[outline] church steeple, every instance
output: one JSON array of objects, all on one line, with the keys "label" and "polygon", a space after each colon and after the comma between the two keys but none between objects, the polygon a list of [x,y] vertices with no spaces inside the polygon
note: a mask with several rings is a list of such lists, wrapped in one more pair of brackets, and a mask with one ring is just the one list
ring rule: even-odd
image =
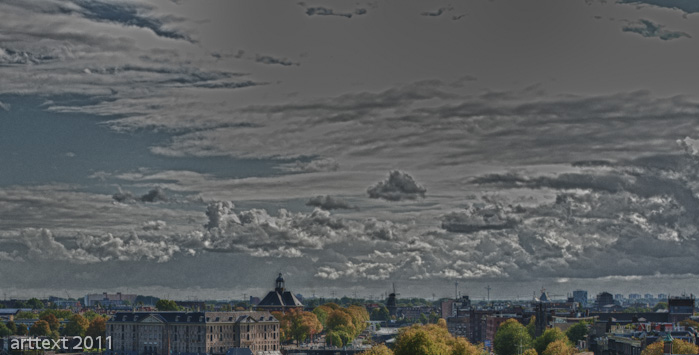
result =
[{"label": "church steeple", "polygon": [[284,290],[284,280],[282,276],[282,273],[279,273],[279,275],[276,281],[275,291],[278,293],[283,294]]}]

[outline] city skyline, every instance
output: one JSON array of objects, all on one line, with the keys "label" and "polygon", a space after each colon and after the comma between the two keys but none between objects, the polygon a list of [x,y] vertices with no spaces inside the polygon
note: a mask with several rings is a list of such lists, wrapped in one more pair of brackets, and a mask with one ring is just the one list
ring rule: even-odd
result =
[{"label": "city skyline", "polygon": [[542,287],[560,295],[582,288],[592,296],[600,292],[697,293],[699,239],[699,92],[694,60],[699,50],[699,8],[690,0],[545,1],[483,0],[468,2],[432,1],[196,2],[171,0],[13,0],[0,3],[0,279],[5,294],[31,295],[117,291],[187,298],[220,298],[229,292],[264,295],[279,271],[295,293],[380,294],[396,283],[401,294],[427,298],[453,295],[456,280],[470,297],[480,299],[492,285],[492,295],[529,297]]}]

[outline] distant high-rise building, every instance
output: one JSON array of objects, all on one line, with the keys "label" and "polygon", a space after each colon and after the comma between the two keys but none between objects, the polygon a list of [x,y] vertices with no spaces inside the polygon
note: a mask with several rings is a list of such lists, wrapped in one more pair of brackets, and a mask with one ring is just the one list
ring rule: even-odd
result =
[{"label": "distant high-rise building", "polygon": [[109,294],[105,292],[101,294],[89,294],[84,297],[84,305],[88,307],[92,307],[98,304],[105,307],[112,305],[122,305],[128,303],[132,305],[134,304],[137,297],[137,294],[123,294],[119,292],[115,294]]},{"label": "distant high-rise building", "polygon": [[602,292],[597,295],[596,300],[596,306],[599,307],[603,307],[608,305],[612,305],[616,302],[614,302],[614,298],[611,293],[606,292]]},{"label": "distant high-rise building", "polygon": [[654,299],[653,295],[648,293],[647,293],[644,295],[644,299],[649,300],[650,300]]},{"label": "distant high-rise building", "polygon": [[624,299],[624,295],[622,294],[615,294],[614,297],[615,300],[622,301]]},{"label": "distant high-rise building", "polygon": [[636,293],[631,293],[628,295],[628,299],[631,300],[636,300],[641,299],[641,295]]},{"label": "distant high-rise building", "polygon": [[588,292],[584,290],[577,290],[573,291],[573,300],[581,305],[581,306],[586,307],[587,305],[588,296]]},{"label": "distant high-rise building", "polygon": [[660,300],[666,300],[668,298],[667,294],[661,293],[659,293],[657,297]]}]

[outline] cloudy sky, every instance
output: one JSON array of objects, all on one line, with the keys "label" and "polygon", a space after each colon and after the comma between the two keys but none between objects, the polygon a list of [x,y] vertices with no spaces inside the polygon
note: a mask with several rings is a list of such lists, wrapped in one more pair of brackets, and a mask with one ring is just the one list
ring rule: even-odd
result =
[{"label": "cloudy sky", "polygon": [[402,296],[453,296],[455,283],[474,299],[484,298],[488,284],[493,298],[526,298],[543,286],[561,296],[579,287],[591,291],[671,293],[697,292],[699,243],[699,75],[699,7],[694,0],[616,0],[330,1],[0,0],[0,282],[7,297],[110,291],[136,292],[171,298],[241,298],[244,294],[263,296],[281,270],[289,288],[302,294],[380,296],[395,283]]}]

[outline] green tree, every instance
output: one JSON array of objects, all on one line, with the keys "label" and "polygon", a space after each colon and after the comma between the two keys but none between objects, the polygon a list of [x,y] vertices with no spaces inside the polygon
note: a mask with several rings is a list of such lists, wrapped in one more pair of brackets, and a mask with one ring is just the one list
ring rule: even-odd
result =
[{"label": "green tree", "polygon": [[16,330],[15,334],[18,335],[28,335],[28,329],[26,325],[19,323],[21,324],[16,324]]},{"label": "green tree", "polygon": [[566,331],[566,335],[573,344],[577,344],[580,340],[584,340],[588,333],[588,326],[586,322],[578,322]]},{"label": "green tree", "polygon": [[44,308],[44,304],[39,299],[35,298],[30,298],[26,303],[29,308],[36,309],[42,309]]},{"label": "green tree", "polygon": [[48,316],[46,315],[53,314],[56,318],[61,319],[65,319],[69,318],[73,314],[70,310],[60,309],[46,309],[39,313],[39,319],[43,319],[43,317]]},{"label": "green tree", "polygon": [[394,355],[480,355],[481,351],[480,347],[469,343],[465,338],[459,337],[453,337],[448,331],[444,320],[440,319],[437,324],[430,324],[421,326],[416,324],[408,328],[402,328],[399,332],[394,350]]},{"label": "green tree", "polygon": [[49,324],[50,328],[52,331],[56,331],[59,329],[60,323],[59,321],[55,315],[51,313],[48,313],[40,317],[40,319],[45,321]]},{"label": "green tree", "polygon": [[47,321],[41,320],[39,320],[34,323],[30,329],[29,334],[33,336],[47,336],[51,335],[51,330],[49,325]]},{"label": "green tree", "polygon": [[71,317],[66,325],[63,330],[64,335],[71,336],[85,336],[87,330],[90,324],[88,320],[81,315],[76,314]]},{"label": "green tree", "polygon": [[517,355],[521,349],[522,352],[531,347],[532,339],[525,327],[515,319],[508,319],[499,326],[494,339],[494,350],[497,355]]},{"label": "green tree", "polygon": [[450,355],[452,350],[446,341],[449,335],[447,330],[434,326],[421,326],[415,325],[411,327],[402,329],[397,337],[394,351],[395,355]]},{"label": "green tree", "polygon": [[424,325],[428,323],[429,321],[427,316],[423,313],[421,313],[419,318],[418,321]]},{"label": "green tree", "polygon": [[37,319],[37,315],[35,313],[27,311],[21,311],[16,314],[15,319]]},{"label": "green tree", "polygon": [[180,307],[176,304],[176,302],[172,300],[161,299],[156,302],[156,307],[158,311],[179,311]]},{"label": "green tree", "polygon": [[370,349],[359,354],[360,355],[394,355],[394,353],[388,348],[383,344],[379,344],[381,345],[376,345],[374,346]]},{"label": "green tree", "polygon": [[326,344],[330,346],[341,347],[344,345],[342,339],[338,333],[334,331],[330,331],[326,333]]},{"label": "green tree", "polygon": [[562,340],[568,342],[570,342],[566,336],[560,329],[556,328],[552,328],[545,330],[543,334],[535,339],[534,338],[533,345],[538,354],[543,354],[549,344],[555,341]]},{"label": "green tree", "polygon": [[679,325],[686,327],[692,327],[696,330],[699,330],[699,322],[695,321],[691,319],[686,319],[679,322]]},{"label": "green tree", "polygon": [[465,338],[461,337],[456,337],[452,345],[452,350],[450,355],[479,355],[482,353],[479,347],[468,342]]},{"label": "green tree", "polygon": [[573,355],[576,351],[576,349],[570,345],[568,339],[559,339],[548,344],[548,345],[541,355]]},{"label": "green tree", "polygon": [[535,338],[536,328],[536,316],[532,316],[526,328],[529,334],[532,339]]},{"label": "green tree", "polygon": [[89,321],[90,321],[97,317],[99,317],[101,316],[97,313],[91,310],[89,310],[83,314],[83,317]]},{"label": "green tree", "polygon": [[313,312],[324,327],[327,327],[327,318],[329,314],[334,310],[326,305],[322,305],[317,307],[313,310]]},{"label": "green tree", "polygon": [[[674,339],[672,345],[672,354],[695,354],[699,353],[699,348],[698,346],[682,340],[678,339]],[[641,355],[664,355],[664,344],[662,338],[657,341],[647,346],[641,353]]]},{"label": "green tree", "polygon": [[528,349],[523,352],[523,355],[538,355],[538,353],[532,348]]},{"label": "green tree", "polygon": [[87,337],[90,336],[94,339],[100,337],[105,338],[106,334],[106,319],[103,317],[95,317],[89,324],[85,333]]},{"label": "green tree", "polygon": [[6,326],[6,324],[2,323],[0,323],[0,337],[5,337],[13,334],[13,331]]},{"label": "green tree", "polygon": [[374,308],[371,313],[371,320],[384,321],[388,320],[390,316],[388,309],[384,306],[381,306],[383,307]]},{"label": "green tree", "polygon": [[13,333],[11,334],[16,334],[17,330],[17,327],[15,322],[13,321],[9,321],[6,323],[6,327]]}]

